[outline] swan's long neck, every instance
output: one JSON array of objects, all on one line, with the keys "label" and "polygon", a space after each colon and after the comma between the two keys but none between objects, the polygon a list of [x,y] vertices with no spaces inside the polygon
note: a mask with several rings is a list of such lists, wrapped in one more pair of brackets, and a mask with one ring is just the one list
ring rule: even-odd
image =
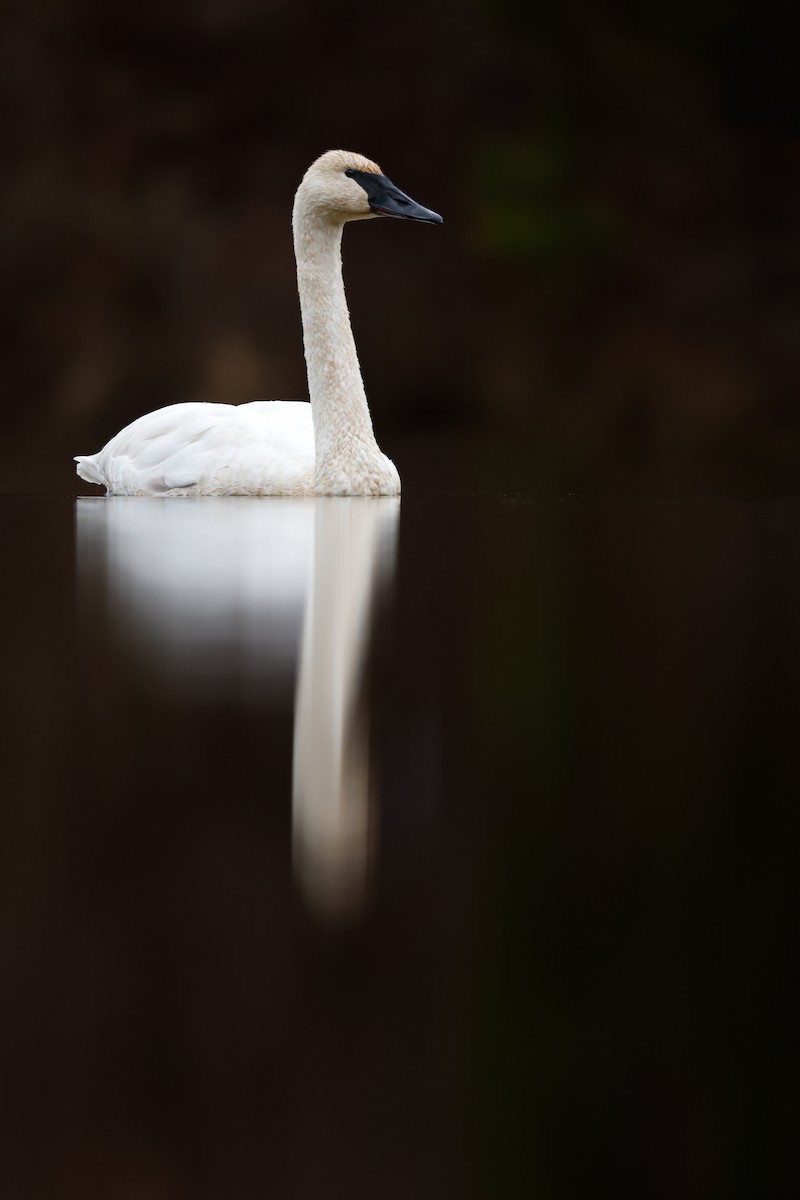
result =
[{"label": "swan's long neck", "polygon": [[375,439],[349,318],[342,275],[341,253],[342,223],[308,210],[299,196],[294,207],[293,226],[305,352],[315,437],[315,479],[318,485],[324,475],[352,462],[362,462],[380,454]]}]

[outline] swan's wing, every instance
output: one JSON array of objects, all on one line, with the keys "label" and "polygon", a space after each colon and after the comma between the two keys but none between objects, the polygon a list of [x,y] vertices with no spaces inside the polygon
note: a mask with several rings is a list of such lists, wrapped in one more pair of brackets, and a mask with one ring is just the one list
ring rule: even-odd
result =
[{"label": "swan's wing", "polygon": [[116,435],[96,456],[78,456],[78,473],[86,480],[104,485],[110,493],[148,495],[296,494],[310,490],[314,464],[314,440],[310,404],[296,401],[262,401],[238,406],[198,403],[175,404],[139,418]]}]

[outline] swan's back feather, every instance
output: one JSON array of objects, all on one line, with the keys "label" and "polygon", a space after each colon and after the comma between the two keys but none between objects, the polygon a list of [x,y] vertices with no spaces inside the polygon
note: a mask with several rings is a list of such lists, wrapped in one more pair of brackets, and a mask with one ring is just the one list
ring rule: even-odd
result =
[{"label": "swan's back feather", "polygon": [[310,492],[314,468],[314,438],[310,404],[297,401],[259,401],[237,406],[203,403],[173,404],[137,419],[110,440],[96,456],[77,456],[78,474],[88,482],[103,484],[109,493],[120,495],[289,495]]}]

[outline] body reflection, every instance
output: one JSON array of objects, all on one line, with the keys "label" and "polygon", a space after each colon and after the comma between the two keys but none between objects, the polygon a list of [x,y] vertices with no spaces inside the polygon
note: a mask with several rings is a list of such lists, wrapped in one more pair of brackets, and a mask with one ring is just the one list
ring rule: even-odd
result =
[{"label": "body reflection", "polygon": [[209,695],[230,699],[291,689],[313,554],[314,499],[282,500],[259,503],[243,498],[176,500],[116,497],[80,499],[77,508],[79,558],[82,577],[105,576],[112,622],[124,641],[130,642],[168,693],[190,700]]},{"label": "body reflection", "polygon": [[370,840],[377,824],[371,807],[369,753],[365,713],[358,697],[378,585],[393,580],[399,500],[309,498],[263,502],[234,498],[181,501],[115,498],[80,500],[77,506],[79,577],[84,588],[104,579],[113,627],[132,646],[163,689],[197,704],[206,697],[280,695],[297,675],[293,785],[293,854],[296,877],[310,905],[334,919],[358,910],[365,900]]}]

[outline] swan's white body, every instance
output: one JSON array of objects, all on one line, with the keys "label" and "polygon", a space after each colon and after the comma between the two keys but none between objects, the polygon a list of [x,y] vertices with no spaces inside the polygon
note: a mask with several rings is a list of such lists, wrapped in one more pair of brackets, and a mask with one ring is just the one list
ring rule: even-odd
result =
[{"label": "swan's white body", "polygon": [[302,402],[265,401],[235,406],[206,403],[184,403],[171,405],[142,417],[123,429],[95,456],[78,458],[78,473],[85,480],[105,486],[109,494],[142,496],[239,495],[302,495],[314,492],[314,432],[310,404]]},{"label": "swan's white body", "polygon": [[118,433],[97,455],[76,457],[78,474],[87,481],[105,486],[109,494],[143,496],[305,495],[397,495],[400,491],[399,473],[376,444],[350,323],[341,271],[341,241],[344,222],[384,214],[438,222],[442,219],[401,194],[370,160],[348,152],[330,151],[311,165],[296,194],[292,219],[305,349],[311,404],[293,401],[261,401],[238,406],[201,403],[175,404],[141,417]]}]

